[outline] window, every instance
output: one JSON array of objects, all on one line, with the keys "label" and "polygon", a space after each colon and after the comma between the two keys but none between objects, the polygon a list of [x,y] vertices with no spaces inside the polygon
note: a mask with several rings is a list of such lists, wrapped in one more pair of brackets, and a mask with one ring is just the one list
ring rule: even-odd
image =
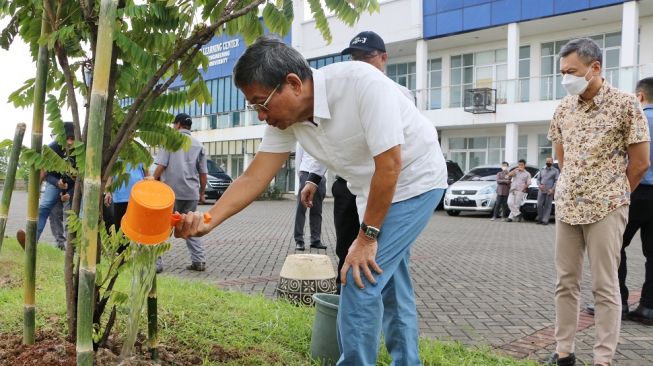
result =
[{"label": "window", "polygon": [[402,63],[387,65],[386,70],[387,75],[390,79],[414,92],[416,89],[416,62],[410,62],[408,63]]},{"label": "window", "polygon": [[474,63],[474,54],[470,53],[469,54],[459,55],[451,57],[450,82],[451,87],[450,94],[450,107],[454,108],[463,106],[464,90],[467,89],[472,88],[473,83]]},{"label": "window", "polygon": [[450,138],[449,141],[450,159],[458,163],[463,171],[468,171],[480,165],[492,164],[497,165],[503,161],[505,152],[505,136],[481,136],[479,137],[470,137],[466,138],[462,137]]},{"label": "window", "polygon": [[[560,73],[558,55],[561,49],[569,40],[561,40],[541,44],[541,62],[540,99],[547,100],[560,99],[567,94],[561,84],[562,76]],[[620,61],[619,57],[621,45],[621,32],[602,34],[589,37],[597,42],[603,52],[603,63],[602,67],[605,79],[613,85],[618,86],[618,70]]]},{"label": "window", "polygon": [[517,158],[518,160],[523,159],[528,163],[527,159],[528,141],[528,136],[526,135],[519,135],[518,140],[518,145]]},{"label": "window", "polygon": [[474,62],[474,68],[475,88],[492,88],[497,90],[496,96],[497,104],[505,104],[507,101],[507,49],[499,49],[480,52],[475,53]]},{"label": "window", "polygon": [[546,134],[538,134],[538,159],[537,166],[540,167],[544,166],[547,157],[553,157],[553,150],[551,141],[549,141]]},{"label": "window", "polygon": [[442,106],[442,60],[443,59],[439,58],[428,60],[428,83],[429,87],[428,102],[428,109],[440,109]]},{"label": "window", "polygon": [[530,99],[530,63],[531,59],[530,54],[530,46],[521,46],[519,52],[519,68],[518,72],[519,84],[518,82],[519,88],[517,101],[522,102],[528,102]]},{"label": "window", "polygon": [[308,60],[309,66],[313,68],[318,69],[324,66],[334,63],[352,60],[350,55],[335,54],[327,56]]}]

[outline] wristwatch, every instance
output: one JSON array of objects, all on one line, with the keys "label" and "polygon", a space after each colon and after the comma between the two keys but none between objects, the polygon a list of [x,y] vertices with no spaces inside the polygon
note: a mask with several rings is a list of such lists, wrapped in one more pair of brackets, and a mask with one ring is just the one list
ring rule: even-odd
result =
[{"label": "wristwatch", "polygon": [[369,226],[363,222],[362,222],[360,226],[361,229],[364,234],[368,239],[372,240],[376,240],[380,233],[380,229],[372,226]]}]

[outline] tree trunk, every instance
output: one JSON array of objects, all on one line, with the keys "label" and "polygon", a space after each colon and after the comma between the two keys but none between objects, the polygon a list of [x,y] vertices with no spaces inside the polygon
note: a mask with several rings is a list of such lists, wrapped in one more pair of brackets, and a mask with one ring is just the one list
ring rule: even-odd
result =
[{"label": "tree trunk", "polygon": [[158,360],[158,325],[157,302],[157,292],[156,279],[157,277],[155,273],[153,280],[151,289],[148,295],[147,302],[147,306],[148,336],[148,347],[150,354],[152,360]]},{"label": "tree trunk", "polygon": [[113,46],[113,36],[118,0],[101,0],[100,7],[96,57],[93,75],[93,84],[90,100],[90,113],[87,134],[83,203],[84,207],[84,215],[82,219],[82,236],[79,251],[80,263],[77,316],[77,364],[92,366],[94,358],[92,332],[93,334],[93,314],[99,219],[100,215],[101,173],[104,124],[106,112],[108,88]]},{"label": "tree trunk", "polygon": [[18,161],[20,154],[24,135],[26,128],[25,122],[17,124],[10,157],[8,162],[6,176],[2,194],[2,198],[0,202],[0,250],[1,250],[5,232],[14,185]]},{"label": "tree trunk", "polygon": [[[27,219],[26,228],[24,296],[24,324],[23,343],[27,345],[35,344],[35,291],[36,269],[36,239],[38,220],[40,185],[40,171],[32,166],[29,173]],[[31,147],[36,153],[41,153],[43,128],[45,98],[49,60],[47,44],[39,45],[36,76],[34,86],[33,113]],[[45,13],[42,13],[41,38],[45,39],[50,29]]]}]

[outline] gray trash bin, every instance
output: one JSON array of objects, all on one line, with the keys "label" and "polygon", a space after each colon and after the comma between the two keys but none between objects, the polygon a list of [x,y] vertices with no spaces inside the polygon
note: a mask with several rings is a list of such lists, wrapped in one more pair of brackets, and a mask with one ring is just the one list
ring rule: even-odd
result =
[{"label": "gray trash bin", "polygon": [[315,317],[313,325],[310,350],[312,358],[321,361],[324,366],[328,366],[335,365],[340,356],[340,351],[338,346],[336,330],[336,323],[339,300],[339,295],[322,293],[317,293],[312,295],[316,308]]}]

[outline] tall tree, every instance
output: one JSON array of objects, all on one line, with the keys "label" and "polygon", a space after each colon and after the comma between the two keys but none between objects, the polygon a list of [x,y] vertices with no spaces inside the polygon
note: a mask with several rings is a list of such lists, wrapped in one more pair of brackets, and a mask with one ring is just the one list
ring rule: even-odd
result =
[{"label": "tall tree", "polygon": [[0,248],[1,250],[5,231],[13,189],[18,166],[18,160],[22,146],[22,143],[26,127],[25,123],[19,123],[16,127],[15,135],[11,147],[11,152],[6,167],[5,181],[0,204]]}]

